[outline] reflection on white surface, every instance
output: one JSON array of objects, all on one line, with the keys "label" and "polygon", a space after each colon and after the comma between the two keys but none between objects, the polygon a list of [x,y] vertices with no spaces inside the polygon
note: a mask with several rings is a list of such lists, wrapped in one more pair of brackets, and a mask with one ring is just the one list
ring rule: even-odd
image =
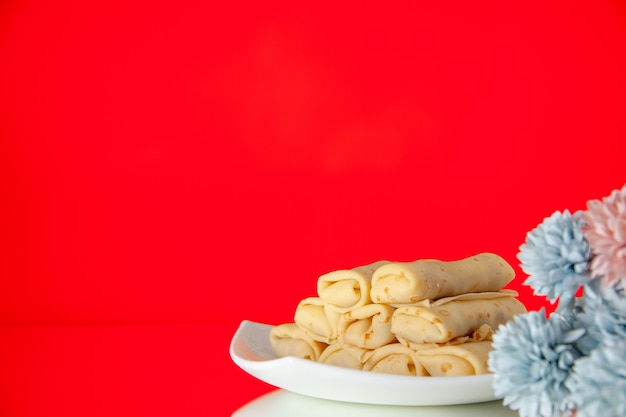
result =
[{"label": "reflection on white surface", "polygon": [[231,417],[344,417],[348,416],[369,417],[386,417],[391,416],[400,417],[518,417],[518,413],[502,405],[502,401],[496,401],[459,405],[431,406],[399,406],[360,404],[314,398],[279,389],[262,396],[245,405],[234,413]]}]

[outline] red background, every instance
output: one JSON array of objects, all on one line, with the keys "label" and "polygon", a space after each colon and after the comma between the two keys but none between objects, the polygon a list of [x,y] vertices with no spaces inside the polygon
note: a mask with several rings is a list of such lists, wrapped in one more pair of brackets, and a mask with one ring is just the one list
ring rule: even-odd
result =
[{"label": "red background", "polygon": [[623,1],[484,2],[412,2],[390,5],[373,2],[300,4],[172,1],[91,2],[12,0],[0,2],[0,414],[4,416],[59,415],[226,415],[272,387],[253,379],[231,363],[227,343],[243,318],[273,324],[291,321],[298,300],[314,294],[318,275],[379,260],[457,259],[484,251],[500,253],[519,274],[513,285],[531,310],[547,304],[524,286],[516,255],[526,233],[555,211],[584,209],[587,200],[601,198],[624,184],[624,139],[626,135],[626,5]]}]

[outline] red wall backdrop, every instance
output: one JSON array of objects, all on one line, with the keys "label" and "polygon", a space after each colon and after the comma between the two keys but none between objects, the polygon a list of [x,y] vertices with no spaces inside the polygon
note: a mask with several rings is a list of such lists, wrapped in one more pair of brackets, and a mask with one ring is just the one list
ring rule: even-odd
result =
[{"label": "red wall backdrop", "polygon": [[[621,1],[454,2],[356,3],[128,1],[91,2],[11,0],[0,3],[0,320],[5,339],[0,365],[0,409],[19,416],[39,411],[32,398],[39,398],[52,415],[72,377],[59,387],[43,376],[55,374],[60,358],[21,353],[42,344],[63,353],[70,344],[79,353],[101,343],[70,335],[56,343],[33,330],[111,325],[128,324],[158,326],[210,324],[221,330],[214,336],[179,335],[185,346],[202,358],[197,342],[211,345],[229,382],[221,390],[249,389],[250,398],[271,388],[250,379],[231,364],[226,352],[230,336],[242,318],[274,324],[291,321],[296,302],[315,293],[315,280],[322,273],[381,260],[456,259],[484,251],[500,253],[518,270],[514,284],[531,310],[546,304],[524,287],[516,256],[527,232],[556,210],[583,210],[588,199],[602,198],[625,183],[626,93],[626,4]],[[203,370],[215,372],[207,363],[187,358],[189,369],[200,363],[185,389],[167,384],[173,407],[185,403],[188,416],[208,409]],[[147,390],[121,399],[129,410],[151,397]],[[224,404],[224,416],[241,404],[217,396],[209,402]],[[142,356],[142,347],[131,343],[127,364]],[[133,384],[150,364],[139,361]],[[168,414],[169,407],[155,406],[149,412]],[[85,407],[99,396],[83,393]],[[157,341],[163,335],[141,328]]]}]

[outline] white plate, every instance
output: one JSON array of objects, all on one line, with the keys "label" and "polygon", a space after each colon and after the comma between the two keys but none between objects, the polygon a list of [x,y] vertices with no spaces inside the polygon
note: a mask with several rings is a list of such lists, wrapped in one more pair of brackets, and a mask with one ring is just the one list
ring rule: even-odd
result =
[{"label": "white plate", "polygon": [[395,375],[349,369],[294,357],[277,358],[269,342],[270,325],[243,320],[232,339],[230,346],[230,355],[235,364],[251,375],[273,386],[304,395],[323,399],[365,404],[431,406],[478,403],[497,400],[493,387],[493,375],[489,374],[474,376],[450,377],[422,377]]},{"label": "white plate", "polygon": [[502,405],[502,401],[496,401],[457,405],[427,406],[411,407],[401,406],[362,404],[325,400],[306,396],[279,389],[254,399],[234,412],[231,417],[321,417],[344,417],[348,416],[369,417],[386,417],[390,416],[397,417],[519,417],[519,413]]}]

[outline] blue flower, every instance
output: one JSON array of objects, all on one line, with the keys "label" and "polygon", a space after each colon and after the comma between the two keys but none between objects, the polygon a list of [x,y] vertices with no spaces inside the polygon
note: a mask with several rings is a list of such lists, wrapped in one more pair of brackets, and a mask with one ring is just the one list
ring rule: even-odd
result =
[{"label": "blue flower", "polygon": [[585,305],[589,308],[595,309],[603,307],[615,314],[626,318],[626,289],[619,283],[612,286],[608,286],[597,280],[591,280],[584,288],[583,298]]},{"label": "blue flower", "polygon": [[521,263],[521,268],[528,276],[524,284],[530,286],[534,289],[535,294],[545,296],[553,303],[559,298],[559,307],[570,308],[579,287],[590,280],[590,266],[591,252],[590,247],[582,231],[583,222],[581,210],[572,215],[566,209],[563,213],[557,211],[547,218],[538,226],[527,234],[525,243],[520,246],[520,251],[517,256]]},{"label": "blue flower", "polygon": [[583,334],[585,330],[573,328],[570,320],[556,313],[547,318],[544,309],[516,316],[513,320],[499,326],[493,337],[493,349],[489,356],[489,368],[494,374],[494,388],[496,395],[503,398],[503,404],[519,412],[521,417],[555,417],[569,409],[569,390],[565,385],[575,360],[580,357],[580,352],[576,349],[574,344]]},{"label": "blue flower", "polygon": [[589,355],[577,360],[573,368],[572,376],[566,383],[572,394],[577,417],[621,417],[626,416],[626,338],[611,346],[604,346],[593,351]]},{"label": "blue flower", "polygon": [[574,317],[578,324],[586,329],[586,334],[578,341],[577,346],[584,354],[589,354],[592,350],[604,345],[611,345],[626,339],[626,293],[620,284],[611,287],[604,285],[598,280],[593,280],[584,287],[583,297],[580,298],[581,304]]}]

